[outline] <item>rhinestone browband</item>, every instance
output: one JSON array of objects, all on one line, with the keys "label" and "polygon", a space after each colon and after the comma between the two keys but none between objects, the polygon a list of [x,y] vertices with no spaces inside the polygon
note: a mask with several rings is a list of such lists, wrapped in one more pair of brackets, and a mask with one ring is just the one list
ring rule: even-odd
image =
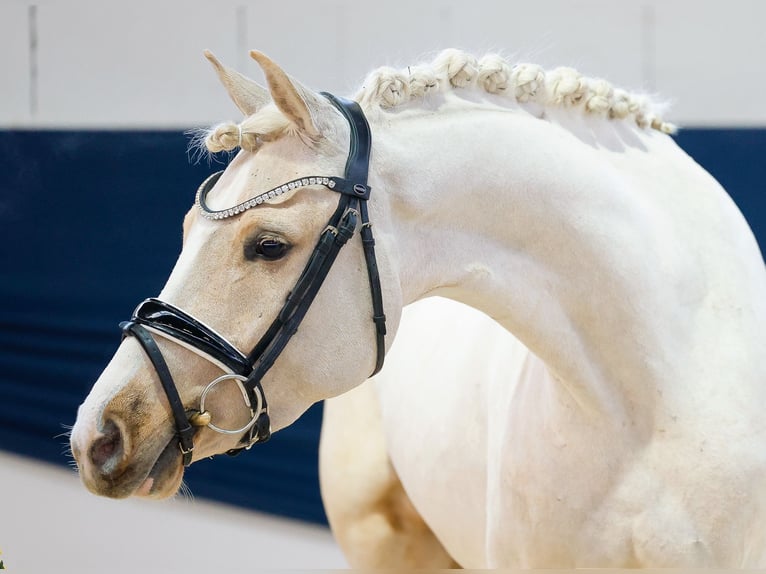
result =
[{"label": "rhinestone browband", "polygon": [[211,175],[199,187],[196,196],[195,202],[204,217],[211,220],[217,220],[229,218],[268,201],[289,191],[312,185],[321,185],[333,190],[344,181],[343,178],[327,177],[309,177],[297,179],[286,183],[258,195],[246,201],[227,209],[219,210],[211,210],[206,203],[206,197],[223,172],[221,171]]}]

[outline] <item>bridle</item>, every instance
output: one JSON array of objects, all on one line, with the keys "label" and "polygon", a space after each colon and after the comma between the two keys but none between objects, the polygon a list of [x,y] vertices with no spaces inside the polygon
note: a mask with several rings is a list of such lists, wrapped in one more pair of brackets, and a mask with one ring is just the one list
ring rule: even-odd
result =
[{"label": "bridle", "polygon": [[[321,185],[341,195],[338,205],[322,233],[305,267],[274,321],[249,354],[245,355],[215,331],[179,308],[155,298],[146,299],[135,310],[131,320],[120,324],[124,336],[134,336],[154,366],[170,404],[184,466],[190,466],[194,447],[193,440],[197,428],[206,426],[217,432],[228,434],[243,434],[239,446],[227,452],[236,454],[258,442],[269,440],[271,430],[268,408],[261,381],[297,330],[331,268],[340,250],[353,235],[360,220],[360,233],[369,279],[376,336],[377,356],[373,376],[382,368],[385,354],[385,319],[380,281],[367,205],[371,189],[367,184],[371,147],[371,132],[364,114],[356,102],[322,93],[341,113],[350,125],[350,146],[344,177],[312,176],[288,182],[238,205],[224,210],[211,210],[206,203],[207,196],[223,172],[217,172],[204,181],[197,193],[196,203],[202,215],[211,220],[228,219],[283,193],[303,187]],[[169,339],[197,353],[224,370],[225,374],[210,382],[201,394],[199,409],[188,409],[184,406],[169,369],[152,334]],[[215,425],[205,407],[206,397],[217,385],[230,380],[237,385],[251,414],[248,424],[238,429],[226,430]]]}]

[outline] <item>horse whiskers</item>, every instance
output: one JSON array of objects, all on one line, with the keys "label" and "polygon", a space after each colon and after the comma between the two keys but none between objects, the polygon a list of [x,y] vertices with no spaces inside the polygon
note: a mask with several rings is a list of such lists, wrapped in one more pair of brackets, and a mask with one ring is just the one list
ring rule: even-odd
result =
[{"label": "horse whiskers", "polygon": [[70,440],[73,428],[73,425],[61,424],[65,431],[54,436],[53,439],[64,439],[67,441],[62,444],[62,455],[67,458],[67,465],[76,470],[78,470],[78,465],[73,454]]},{"label": "horse whiskers", "polygon": [[70,425],[66,425],[62,424],[61,426],[66,429],[64,432],[58,434],[53,436],[52,438],[56,439],[63,438],[67,439],[67,441],[70,439],[73,427]]},{"label": "horse whiskers", "polygon": [[182,499],[191,503],[195,502],[195,497],[189,486],[183,481],[182,481],[178,491],[174,498],[178,499]]}]

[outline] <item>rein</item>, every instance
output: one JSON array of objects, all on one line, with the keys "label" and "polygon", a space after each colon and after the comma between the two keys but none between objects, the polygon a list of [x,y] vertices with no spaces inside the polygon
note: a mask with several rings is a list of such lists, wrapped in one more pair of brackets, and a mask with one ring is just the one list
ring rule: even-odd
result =
[{"label": "rein", "polygon": [[[229,209],[213,211],[206,204],[207,196],[223,172],[217,172],[206,179],[197,192],[196,204],[204,217],[214,220],[226,219],[263,203],[269,198],[308,185],[321,185],[340,194],[338,205],[323,231],[304,269],[274,321],[249,354],[245,355],[208,326],[174,306],[155,298],[147,299],[136,308],[130,321],[120,323],[124,336],[134,336],[146,353],[159,377],[171,407],[184,466],[191,465],[196,428],[206,426],[217,432],[228,434],[244,433],[239,446],[226,453],[233,455],[270,438],[271,429],[267,403],[261,382],[297,330],[330,270],[341,248],[352,238],[359,223],[361,227],[360,233],[368,274],[376,335],[377,357],[373,375],[380,371],[384,362],[386,329],[380,281],[367,205],[371,190],[367,184],[371,147],[371,131],[364,115],[357,102],[322,93],[349,122],[351,137],[344,177],[314,176],[291,181]],[[201,393],[199,409],[185,409],[169,369],[152,334],[167,338],[193,351],[228,372],[210,383]],[[251,414],[251,421],[241,429],[227,430],[215,426],[204,408],[207,395],[216,385],[231,379],[236,383]]]}]

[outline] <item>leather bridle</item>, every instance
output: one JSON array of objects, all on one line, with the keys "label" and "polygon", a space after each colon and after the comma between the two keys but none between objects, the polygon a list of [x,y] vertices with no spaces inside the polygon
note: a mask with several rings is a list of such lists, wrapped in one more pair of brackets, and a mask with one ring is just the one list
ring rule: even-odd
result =
[{"label": "leather bridle", "polygon": [[[208,207],[205,199],[223,172],[212,174],[199,188],[196,202],[203,216],[213,220],[227,219],[265,202],[271,197],[308,185],[320,185],[340,194],[338,205],[322,233],[303,271],[272,324],[250,353],[245,355],[220,335],[200,321],[176,307],[158,299],[147,299],[136,308],[130,321],[120,324],[124,336],[134,336],[146,353],[158,375],[171,407],[184,466],[191,465],[196,428],[204,426],[226,434],[243,433],[239,446],[227,452],[233,455],[269,439],[271,431],[268,407],[261,382],[297,330],[331,268],[340,250],[353,235],[360,221],[360,233],[368,274],[376,334],[377,356],[373,376],[382,368],[385,354],[385,319],[380,281],[367,205],[371,189],[367,184],[371,147],[371,132],[364,114],[356,102],[322,93],[341,113],[350,124],[350,146],[344,177],[313,176],[291,181],[232,208],[215,211]],[[201,355],[227,372],[210,383],[201,393],[199,409],[188,409],[184,406],[169,369],[152,334],[167,338]],[[204,408],[207,395],[215,387],[228,379],[236,383],[251,414],[251,421],[241,429],[225,430],[216,426]]]}]

